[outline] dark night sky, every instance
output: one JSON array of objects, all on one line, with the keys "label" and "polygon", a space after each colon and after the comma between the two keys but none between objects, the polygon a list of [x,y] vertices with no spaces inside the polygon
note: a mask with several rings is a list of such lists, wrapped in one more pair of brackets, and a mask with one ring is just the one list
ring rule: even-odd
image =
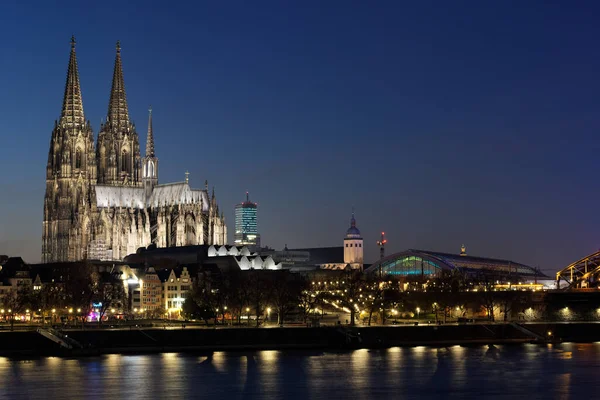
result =
[{"label": "dark night sky", "polygon": [[599,153],[600,54],[598,47],[600,10],[594,3],[504,2],[352,2],[348,1],[196,2],[184,5],[173,2],[73,2],[20,5],[15,0],[0,3],[0,107],[2,168],[0,174],[0,254],[21,255],[29,262],[39,262],[46,158],[53,122],[59,116],[67,68],[70,35],[75,33],[85,112],[96,133],[108,105],[116,41],[121,39],[126,87],[131,114],[144,144],[148,104],[152,104],[161,182],[182,181],[188,168],[193,186],[215,185],[220,207],[225,210],[232,241],[234,205],[244,199],[246,189],[258,204],[262,242],[275,248],[340,245],[353,207],[365,241],[367,262],[377,258],[376,241],[381,230],[386,230],[390,252],[411,248],[456,252],[464,241],[471,255],[510,258],[551,272],[598,248]]}]

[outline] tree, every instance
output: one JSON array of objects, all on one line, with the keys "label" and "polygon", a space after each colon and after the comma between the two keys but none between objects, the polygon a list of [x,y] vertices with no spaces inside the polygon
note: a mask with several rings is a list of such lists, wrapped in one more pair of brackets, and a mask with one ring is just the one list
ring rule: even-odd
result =
[{"label": "tree", "polygon": [[355,319],[357,311],[358,311],[359,297],[365,286],[365,280],[363,279],[362,272],[357,270],[349,270],[345,272],[340,291],[331,292],[332,297],[336,300],[336,303],[341,306],[344,310],[350,314],[350,325],[355,326]]},{"label": "tree", "polygon": [[267,275],[270,271],[252,269],[247,271],[246,276],[248,280],[248,302],[252,311],[253,309],[256,320],[256,327],[260,326],[260,317],[264,314],[267,301],[271,296],[271,291],[273,286],[269,280],[270,276]]},{"label": "tree", "polygon": [[66,301],[74,310],[76,316],[80,321],[83,328],[86,317],[90,313],[93,299],[96,295],[97,286],[99,275],[94,271],[92,266],[87,262],[81,266],[72,270],[65,284],[64,290]]},{"label": "tree", "polygon": [[121,273],[117,271],[112,271],[110,272],[102,272],[98,274],[92,274],[92,284],[93,292],[92,299],[93,303],[98,304],[98,313],[99,311],[98,325],[100,325],[104,316],[109,309],[117,307],[122,309],[124,296],[124,287],[121,279],[120,278]]},{"label": "tree", "polygon": [[365,298],[364,303],[369,313],[368,320],[368,326],[371,326],[372,318],[374,312],[379,311],[381,314],[382,324],[385,324],[385,311],[389,302],[392,297],[390,292],[391,286],[387,277],[383,277],[379,274],[368,277],[365,284],[366,290],[364,294],[362,294],[362,298]]},{"label": "tree", "polygon": [[495,288],[494,277],[488,274],[482,274],[477,280],[479,288],[479,291],[484,291],[478,297],[480,305],[486,310],[487,316],[490,321],[493,322],[495,321],[495,312],[497,308],[498,304],[498,294]]},{"label": "tree", "polygon": [[300,292],[298,296],[298,306],[303,318],[303,322],[306,324],[309,317],[313,314],[317,304],[319,304],[323,295],[321,292],[314,290],[311,286],[308,281],[304,280],[300,286]]},{"label": "tree", "polygon": [[14,330],[14,326],[15,316],[20,314],[26,310],[26,308],[30,303],[32,296],[32,289],[30,285],[22,285],[17,288],[17,290],[12,290],[5,294],[2,299],[2,304],[6,311],[7,315],[10,319],[10,327],[11,331]]},{"label": "tree", "polygon": [[439,317],[439,312],[442,312],[443,320],[445,324],[454,307],[461,305],[464,301],[463,292],[466,288],[466,280],[463,274],[457,270],[440,270],[435,276],[431,278],[427,286],[427,294],[430,294],[429,298],[433,301],[432,307],[435,314],[436,323]]},{"label": "tree", "polygon": [[274,271],[273,274],[272,284],[271,299],[278,316],[278,325],[283,326],[286,317],[290,311],[297,307],[297,305],[302,289],[301,282],[293,276],[286,270],[281,271]]},{"label": "tree", "polygon": [[507,322],[512,312],[515,311],[518,313],[524,311],[532,302],[531,297],[531,292],[527,291],[516,291],[510,290],[508,291],[501,291],[496,293],[496,301],[500,308],[500,312],[502,312],[503,316],[503,321]]},{"label": "tree", "polygon": [[199,318],[199,308],[197,303],[193,299],[191,294],[189,294],[186,298],[182,304],[182,312],[183,316],[187,319],[195,319]]},{"label": "tree", "polygon": [[248,305],[249,303],[250,292],[249,283],[242,272],[230,272],[226,281],[228,282],[224,290],[227,290],[227,296],[229,303],[229,307],[232,314],[232,319],[237,315],[237,323],[240,324],[242,314]]}]

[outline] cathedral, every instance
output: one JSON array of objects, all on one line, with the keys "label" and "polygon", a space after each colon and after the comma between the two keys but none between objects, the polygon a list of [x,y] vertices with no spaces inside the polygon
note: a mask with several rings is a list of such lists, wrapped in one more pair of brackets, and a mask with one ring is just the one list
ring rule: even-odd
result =
[{"label": "cathedral", "polygon": [[46,174],[46,186],[44,206],[42,262],[52,262],[89,260],[121,260],[138,249],[153,244],[158,247],[167,247],[191,245],[225,245],[227,240],[227,230],[224,218],[218,207],[213,189],[210,196],[207,182],[204,189],[194,189],[190,187],[187,174],[184,182],[159,184],[158,173],[158,159],[155,152],[151,109],[149,115],[145,155],[141,157],[138,133],[129,116],[122,66],[120,44],[117,43],[112,85],[106,121],[101,124],[96,144],[90,121],[85,121],[76,55],[74,38],[72,38],[65,90],[60,119],[55,122],[51,139]]}]

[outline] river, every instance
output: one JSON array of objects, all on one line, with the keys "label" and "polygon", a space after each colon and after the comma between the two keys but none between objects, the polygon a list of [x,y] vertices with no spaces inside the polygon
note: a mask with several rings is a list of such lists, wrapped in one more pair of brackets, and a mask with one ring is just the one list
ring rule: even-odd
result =
[{"label": "river", "polygon": [[391,348],[386,350],[361,350],[342,352],[273,351],[245,352],[217,352],[210,354],[190,354],[172,353],[145,355],[112,355],[75,359],[51,357],[24,361],[0,357],[0,398],[57,398],[156,399],[162,398],[293,399],[327,399],[350,398],[354,400],[379,398],[398,399],[480,399],[484,398],[561,399],[595,398],[600,395],[600,382],[597,375],[600,370],[600,343],[582,344],[567,343],[559,345],[517,345],[434,348],[426,347]]}]

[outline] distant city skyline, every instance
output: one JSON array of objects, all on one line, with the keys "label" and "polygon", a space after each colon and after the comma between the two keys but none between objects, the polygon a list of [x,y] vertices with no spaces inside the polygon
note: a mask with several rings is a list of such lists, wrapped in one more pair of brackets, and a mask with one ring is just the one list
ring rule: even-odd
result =
[{"label": "distant city skyline", "polygon": [[3,112],[0,148],[4,149],[0,177],[0,253],[23,257],[28,262],[40,262],[45,168],[53,122],[59,118],[71,35],[76,35],[85,113],[97,138],[101,119],[105,117],[113,67],[115,41],[121,40],[130,112],[143,144],[148,105],[152,104],[154,133],[163,182],[184,181],[187,169],[192,187],[214,186],[231,232],[240,192],[248,190],[261,201],[261,243],[277,249],[339,245],[346,229],[349,210],[355,205],[363,237],[366,264],[378,259],[377,241],[382,230],[387,233],[386,255],[411,248],[457,253],[464,242],[470,254],[511,259],[552,273],[599,248],[595,200],[600,193],[595,184],[600,127],[597,72],[600,62],[593,39],[598,36],[599,5],[469,4],[360,4],[284,3],[238,4],[151,5],[144,3],[77,5],[36,4],[0,4],[0,32],[5,39],[0,67],[3,91],[0,100]]}]

